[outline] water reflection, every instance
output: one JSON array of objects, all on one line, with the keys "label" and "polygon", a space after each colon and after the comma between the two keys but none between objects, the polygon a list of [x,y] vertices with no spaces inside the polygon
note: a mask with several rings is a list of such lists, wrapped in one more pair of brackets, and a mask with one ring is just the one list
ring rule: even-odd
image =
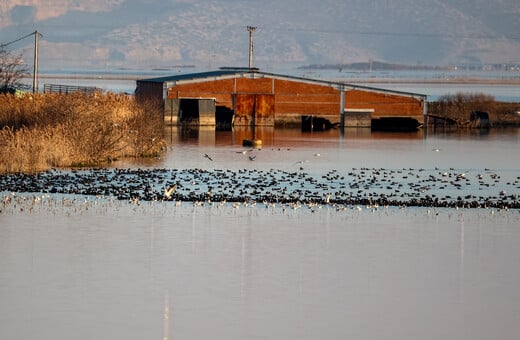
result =
[{"label": "water reflection", "polygon": [[[487,130],[476,130],[470,129],[459,131],[433,130],[421,130],[412,133],[386,132],[373,132],[365,128],[348,128],[343,135],[336,129],[320,132],[303,132],[299,129],[280,129],[269,127],[258,127],[255,135],[262,140],[262,147],[255,154],[254,163],[240,152],[248,150],[242,146],[243,139],[251,139],[251,130],[246,127],[235,128],[230,131],[217,131],[213,128],[205,127],[165,127],[167,151],[158,158],[140,159],[124,159],[111,165],[120,168],[134,167],[187,169],[191,168],[236,170],[245,168],[266,169],[297,170],[296,164],[304,161],[306,170],[312,168],[317,171],[326,172],[332,169],[347,169],[355,167],[411,168],[510,169],[518,169],[520,166],[516,157],[504,157],[504,155],[517,153],[517,145],[520,140],[520,128],[495,128]],[[210,155],[213,161],[204,158],[204,154]]]},{"label": "water reflection", "polygon": [[236,127],[229,131],[221,131],[217,130],[213,127],[199,126],[167,126],[165,130],[166,139],[170,146],[182,144],[213,146],[242,146],[242,140],[256,138],[262,140],[262,145],[268,147],[285,147],[296,146],[304,144],[311,144],[315,142],[334,144],[339,145],[342,140],[363,139],[379,140],[380,139],[393,139],[416,140],[422,139],[427,135],[421,129],[416,132],[373,132],[367,128],[345,128],[343,132],[339,129],[331,129],[326,131],[312,132],[303,132],[297,128],[293,128],[256,127],[254,133],[250,127]]},{"label": "water reflection", "polygon": [[165,295],[164,301],[163,322],[163,335],[162,339],[165,340],[169,340],[170,328],[170,306],[169,295],[167,292]]},{"label": "water reflection", "polygon": [[[305,145],[311,145],[315,143],[334,145],[340,145],[346,140],[369,140],[374,141],[397,140],[418,140],[432,138],[473,138],[477,137],[502,138],[520,137],[520,129],[516,128],[474,129],[457,130],[437,128],[421,129],[415,132],[390,132],[372,131],[367,128],[345,128],[343,132],[339,129],[331,129],[326,131],[310,132],[303,132],[297,128],[256,127],[254,134],[256,138],[261,139],[263,147],[295,147]],[[229,131],[219,131],[212,127],[188,126],[184,127],[170,126],[165,128],[165,135],[169,146],[181,145],[218,146],[241,146],[244,139],[252,139],[253,133],[250,127],[236,127]]]}]

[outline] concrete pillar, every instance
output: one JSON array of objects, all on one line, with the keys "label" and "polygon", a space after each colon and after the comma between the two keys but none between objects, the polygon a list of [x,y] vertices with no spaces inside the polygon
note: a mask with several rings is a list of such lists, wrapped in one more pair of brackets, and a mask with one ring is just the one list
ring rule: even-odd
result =
[{"label": "concrete pillar", "polygon": [[343,135],[345,123],[345,87],[342,85],[341,84],[340,91],[340,124],[341,132]]}]

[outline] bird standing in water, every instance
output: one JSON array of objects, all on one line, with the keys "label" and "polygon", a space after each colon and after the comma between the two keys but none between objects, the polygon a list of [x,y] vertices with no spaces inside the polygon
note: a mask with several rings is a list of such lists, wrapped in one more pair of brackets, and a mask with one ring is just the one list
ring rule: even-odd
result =
[{"label": "bird standing in water", "polygon": [[166,199],[170,199],[173,193],[176,189],[177,188],[177,184],[174,185],[170,188],[169,189],[165,188],[164,191],[164,196]]}]

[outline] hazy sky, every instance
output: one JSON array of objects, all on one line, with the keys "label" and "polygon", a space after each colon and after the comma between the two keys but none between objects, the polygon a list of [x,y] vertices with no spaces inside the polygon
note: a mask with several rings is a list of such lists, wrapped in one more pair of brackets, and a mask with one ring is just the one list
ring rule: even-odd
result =
[{"label": "hazy sky", "polygon": [[[87,1],[39,0],[2,0],[0,7],[0,43],[6,43],[15,40],[37,29],[42,33],[41,46],[42,63],[49,66],[138,67],[185,64],[194,64],[199,66],[246,65],[248,57],[248,24],[259,27],[254,33],[255,51],[255,62],[265,68],[280,65],[303,65],[315,63],[344,63],[372,60],[411,64],[420,63],[434,64],[511,62],[520,61],[520,37],[513,32],[520,32],[520,3],[515,0],[492,2],[477,0],[381,0],[377,1],[355,0],[314,0],[254,1],[223,0],[217,1],[183,0],[91,0]],[[30,56],[32,39],[27,39],[9,46]]]}]

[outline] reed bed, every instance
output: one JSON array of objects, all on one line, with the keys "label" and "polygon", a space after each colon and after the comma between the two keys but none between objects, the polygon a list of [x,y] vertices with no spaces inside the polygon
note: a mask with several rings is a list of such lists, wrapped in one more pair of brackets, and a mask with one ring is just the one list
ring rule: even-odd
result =
[{"label": "reed bed", "polygon": [[459,93],[452,95],[441,96],[437,101],[428,103],[428,113],[447,117],[461,121],[469,120],[471,112],[476,111],[484,111],[489,113],[489,117],[492,125],[496,127],[501,126],[520,126],[520,115],[516,112],[520,112],[520,103],[499,102],[492,96],[481,93]]},{"label": "reed bed", "polygon": [[26,95],[19,97],[10,94],[0,95],[0,173],[25,172],[41,171],[56,167],[95,166],[123,157],[146,157],[159,155],[164,148],[162,116],[155,105],[139,105],[132,96],[109,93],[98,93],[90,94],[78,92],[70,94],[46,94]]}]

